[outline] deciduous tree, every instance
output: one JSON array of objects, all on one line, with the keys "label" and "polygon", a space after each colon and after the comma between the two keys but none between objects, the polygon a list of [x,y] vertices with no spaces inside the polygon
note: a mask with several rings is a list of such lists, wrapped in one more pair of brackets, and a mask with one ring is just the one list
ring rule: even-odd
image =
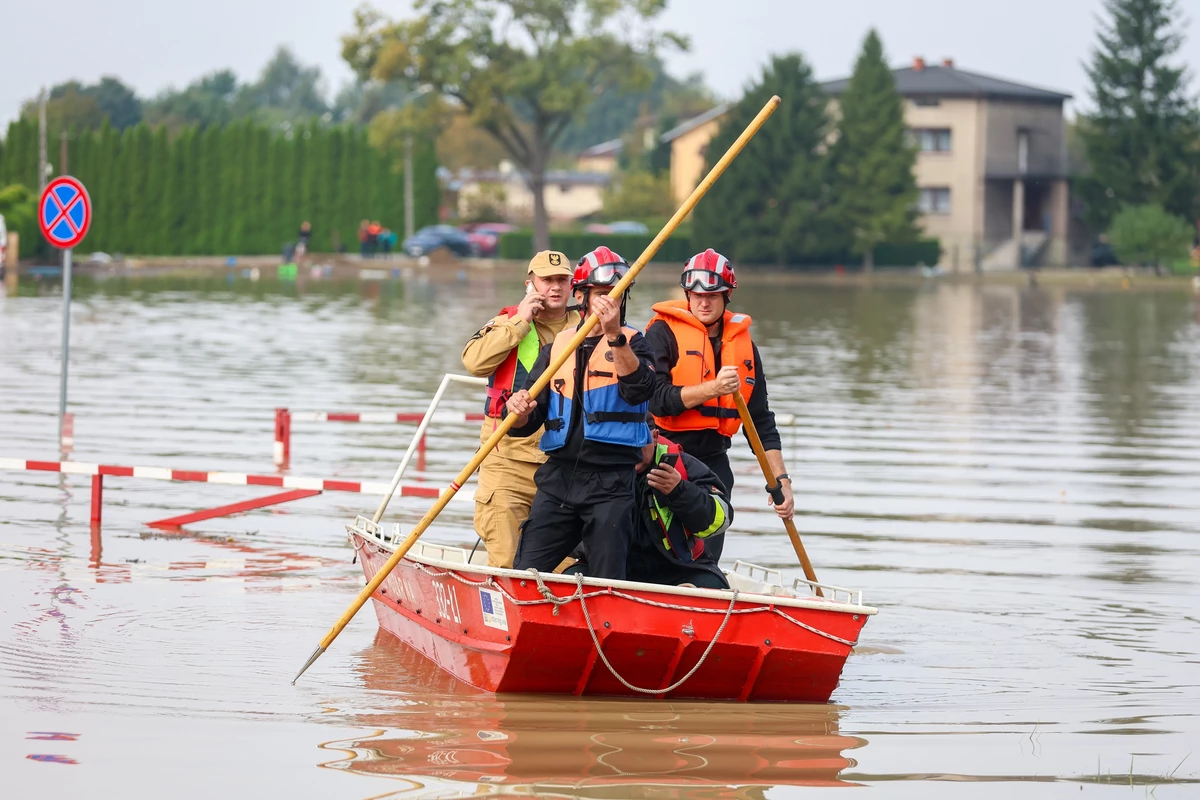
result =
[{"label": "deciduous tree", "polygon": [[418,0],[416,18],[395,22],[368,8],[356,13],[355,31],[344,38],[343,56],[359,74],[383,80],[402,78],[414,84],[425,84],[460,103],[474,122],[499,141],[517,164],[524,168],[534,199],[534,245],[539,249],[548,247],[549,233],[544,197],[545,173],[553,148],[572,119],[582,114],[599,94],[613,86],[644,87],[649,79],[643,60],[667,45],[682,47],[687,43],[677,35],[658,31],[653,24],[666,6],[664,0]]}]

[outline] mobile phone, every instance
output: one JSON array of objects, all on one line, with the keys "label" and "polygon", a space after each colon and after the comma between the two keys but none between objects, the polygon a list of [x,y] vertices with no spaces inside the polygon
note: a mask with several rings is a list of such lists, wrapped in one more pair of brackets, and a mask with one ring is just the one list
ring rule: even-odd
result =
[{"label": "mobile phone", "polygon": [[658,463],[668,465],[673,469],[675,468],[678,460],[678,454],[672,453],[666,453]]},{"label": "mobile phone", "polygon": [[526,281],[526,290],[525,294],[526,296],[530,294],[534,293],[535,289],[533,286],[531,281]]}]

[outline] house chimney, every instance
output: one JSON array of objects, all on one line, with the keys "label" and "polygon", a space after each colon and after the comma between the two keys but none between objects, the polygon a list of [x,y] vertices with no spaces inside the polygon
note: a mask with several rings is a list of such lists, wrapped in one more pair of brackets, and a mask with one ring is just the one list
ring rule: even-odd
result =
[{"label": "house chimney", "polygon": [[946,68],[954,68],[954,62],[953,58],[948,57],[943,59],[942,66]]},{"label": "house chimney", "polygon": [[918,56],[913,58],[913,65],[912,67],[914,71],[923,71],[926,65],[925,61],[923,57]]}]

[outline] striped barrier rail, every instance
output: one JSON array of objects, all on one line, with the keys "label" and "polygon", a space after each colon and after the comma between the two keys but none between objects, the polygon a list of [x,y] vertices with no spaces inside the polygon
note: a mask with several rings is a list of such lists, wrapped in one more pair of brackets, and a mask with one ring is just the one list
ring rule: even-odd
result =
[{"label": "striped barrier rail", "polygon": [[[103,483],[104,476],[138,478],[179,482],[195,482],[242,486],[266,486],[287,489],[287,492],[149,523],[153,527],[171,528],[185,524],[312,496],[324,492],[340,492],[383,495],[389,491],[389,484],[384,482],[368,482],[275,475],[260,475],[219,471],[203,471],[141,466],[124,466],[68,461],[46,461],[0,458],[0,469],[86,475],[92,476],[91,521],[95,526],[101,522]],[[433,498],[439,497],[442,489],[431,485],[405,484],[398,488],[399,496]]]},{"label": "striped barrier rail", "polygon": [[291,448],[291,430],[293,422],[337,422],[350,423],[417,424],[417,430],[402,463],[405,469],[415,449],[417,455],[419,471],[424,471],[426,463],[426,431],[430,423],[455,423],[482,422],[485,418],[484,413],[469,413],[437,410],[445,391],[452,382],[485,387],[488,379],[471,376],[447,373],[443,378],[426,412],[327,412],[293,411],[285,407],[275,408],[274,462],[278,467],[286,467],[290,464]]}]

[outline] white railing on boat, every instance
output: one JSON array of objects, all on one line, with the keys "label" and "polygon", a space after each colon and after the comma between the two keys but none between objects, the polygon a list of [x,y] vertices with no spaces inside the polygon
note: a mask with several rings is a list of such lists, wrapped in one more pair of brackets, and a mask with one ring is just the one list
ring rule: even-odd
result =
[{"label": "white railing on boat", "polygon": [[[740,587],[744,591],[780,597],[797,598],[810,595],[816,597],[815,587],[820,587],[825,593],[823,600],[857,606],[863,606],[861,591],[819,582],[809,581],[801,576],[793,578],[789,587],[781,570],[751,563],[738,559],[727,573],[730,577],[744,579],[752,584]],[[383,526],[362,515],[356,517],[354,524],[347,526],[347,533],[356,533],[376,541],[383,545],[394,546],[404,539],[399,523],[393,523],[390,534]],[[422,557],[448,563],[475,564],[473,560],[464,547],[426,542],[418,542]],[[478,565],[486,564],[486,553],[479,552],[481,559]]]},{"label": "white railing on boat", "polygon": [[[862,591],[809,580],[803,577],[793,577],[790,587],[784,583],[784,576],[781,570],[740,560],[736,560],[731,573],[743,575],[752,580],[760,580],[769,586],[774,594],[788,593],[792,596],[800,596],[801,591],[815,595],[816,586],[825,591],[825,598],[834,602],[842,602],[852,605],[862,605]],[[776,592],[777,587],[781,592]]]}]

